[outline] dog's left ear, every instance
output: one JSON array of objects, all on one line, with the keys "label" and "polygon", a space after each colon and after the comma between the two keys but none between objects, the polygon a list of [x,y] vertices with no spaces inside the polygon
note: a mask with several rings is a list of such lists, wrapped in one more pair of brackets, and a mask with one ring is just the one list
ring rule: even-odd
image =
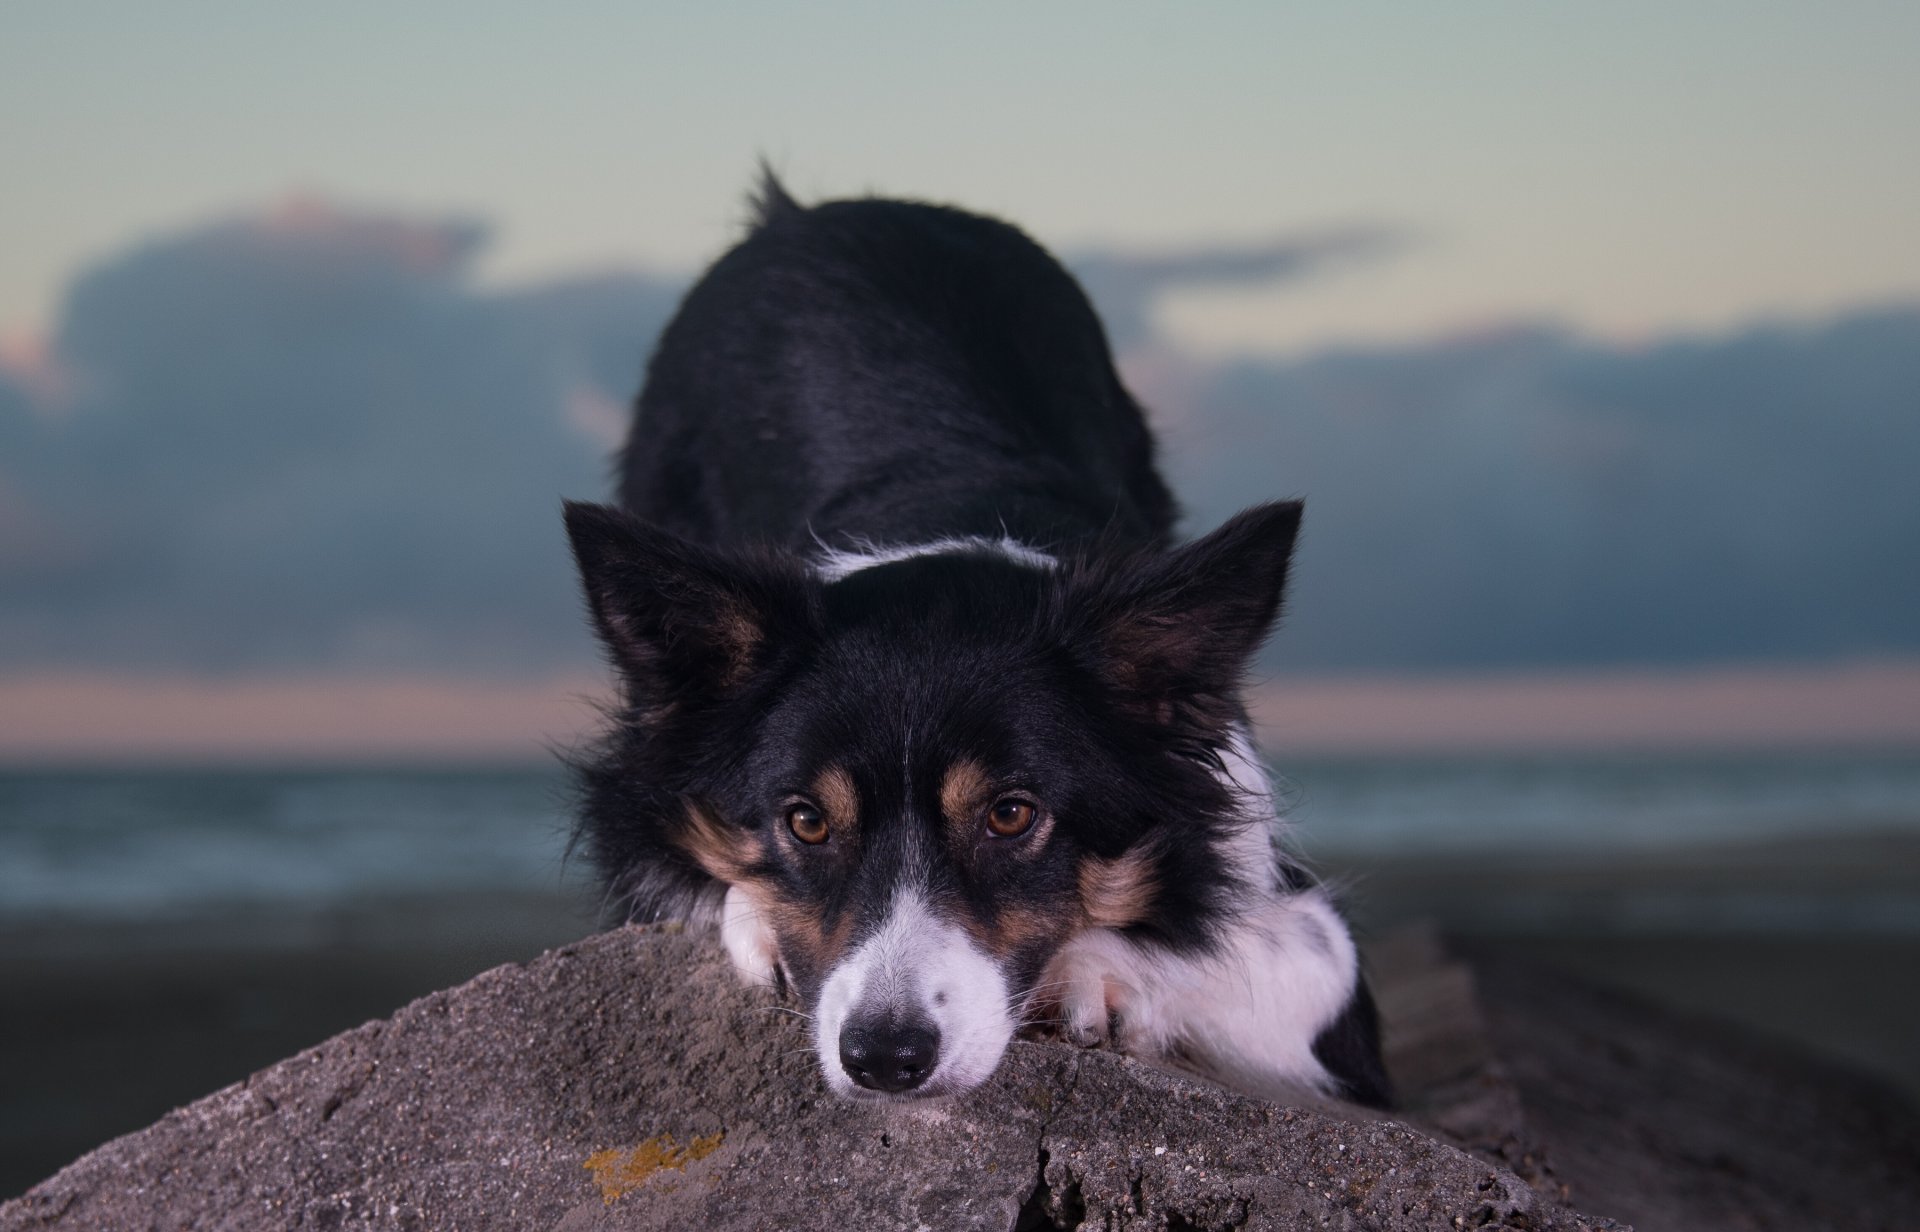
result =
[{"label": "dog's left ear", "polygon": [[1300,501],[1262,504],[1237,515],[1209,534],[1166,554],[1137,558],[1107,576],[1091,578],[1072,599],[1083,637],[1090,638],[1097,668],[1122,697],[1161,720],[1196,707],[1213,720],[1225,719],[1243,672],[1279,616],[1289,564],[1302,513]]}]

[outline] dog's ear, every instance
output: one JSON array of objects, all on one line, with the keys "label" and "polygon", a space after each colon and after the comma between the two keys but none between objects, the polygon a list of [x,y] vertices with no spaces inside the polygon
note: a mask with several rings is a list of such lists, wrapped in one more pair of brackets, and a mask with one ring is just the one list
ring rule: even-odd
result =
[{"label": "dog's ear", "polygon": [[742,683],[780,643],[806,627],[811,598],[806,577],[765,560],[727,556],[687,542],[616,509],[596,504],[569,501],[565,507],[566,526],[595,628],[624,679],[649,711],[669,711],[687,697],[719,697]]},{"label": "dog's ear", "polygon": [[1231,719],[1240,677],[1277,619],[1303,506],[1298,501],[1265,504],[1243,511],[1206,536],[1167,553],[1133,558],[1108,572],[1096,570],[1068,601],[1078,609],[1076,624],[1090,642],[1098,672],[1132,705],[1165,723],[1184,711],[1211,724]]}]

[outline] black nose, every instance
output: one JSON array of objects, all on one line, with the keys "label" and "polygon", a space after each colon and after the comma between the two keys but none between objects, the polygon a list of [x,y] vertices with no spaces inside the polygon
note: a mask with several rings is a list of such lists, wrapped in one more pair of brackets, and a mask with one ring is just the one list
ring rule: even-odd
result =
[{"label": "black nose", "polygon": [[845,1072],[858,1085],[866,1089],[897,1093],[910,1090],[922,1084],[938,1063],[939,1035],[931,1027],[915,1024],[880,1023],[846,1026],[840,1036],[840,1059]]}]

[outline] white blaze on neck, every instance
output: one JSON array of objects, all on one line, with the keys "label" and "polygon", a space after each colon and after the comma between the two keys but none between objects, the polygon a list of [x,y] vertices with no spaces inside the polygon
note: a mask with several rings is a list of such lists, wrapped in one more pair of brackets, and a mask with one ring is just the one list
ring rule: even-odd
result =
[{"label": "white blaze on neck", "polygon": [[821,580],[831,583],[873,567],[922,557],[966,553],[986,553],[1000,556],[1014,563],[1043,570],[1057,568],[1058,560],[1053,556],[1008,537],[998,539],[970,536],[945,538],[924,544],[887,546],[865,543],[844,549],[821,544],[821,553],[813,562],[813,570]]},{"label": "white blaze on neck", "polygon": [[1229,840],[1229,863],[1235,876],[1249,889],[1264,892],[1276,889],[1276,860],[1274,845],[1277,829],[1284,824],[1278,814],[1272,784],[1245,723],[1235,723],[1227,747],[1220,752],[1222,770],[1215,770],[1216,777],[1234,794],[1242,823]]}]

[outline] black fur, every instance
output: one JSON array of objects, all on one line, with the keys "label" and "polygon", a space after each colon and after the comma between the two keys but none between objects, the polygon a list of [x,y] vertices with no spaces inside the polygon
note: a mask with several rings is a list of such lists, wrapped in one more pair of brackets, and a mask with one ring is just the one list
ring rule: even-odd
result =
[{"label": "black fur", "polygon": [[954,535],[1011,536],[1040,548],[1109,544],[1158,549],[1169,541],[1176,507],[1153,465],[1153,443],[1141,413],[1115,373],[1101,326],[1080,287],[1045,251],[1007,224],[942,207],[885,200],[832,201],[803,211],[770,178],[761,189],[759,221],[747,239],[720,259],[686,298],[653,357],[624,459],[620,496],[627,510],[686,539],[716,545],[754,543],[811,554],[818,540],[839,546],[865,538],[911,544]]},{"label": "black fur", "polygon": [[[1021,939],[1006,961],[1023,987],[1034,981],[1077,912],[1081,866],[1131,852],[1152,858],[1153,909],[1128,927],[1132,936],[1179,953],[1207,947],[1235,897],[1268,889],[1239,885],[1222,849],[1237,805],[1215,768],[1239,711],[1239,677],[1278,614],[1300,506],[1280,503],[1247,511],[1204,539],[1170,549],[1174,503],[1154,467],[1152,436],[1114,369],[1100,324],[1075,281],[1014,227],[947,208],[878,199],[798,206],[769,176],[750,233],[691,289],[653,357],[622,463],[623,509],[571,504],[566,517],[592,616],[625,689],[614,728],[582,765],[582,835],[624,919],[684,918],[715,907],[720,890],[698,831],[707,817],[742,877],[801,912],[822,937],[860,936],[906,861],[926,866],[929,891],[988,931],[1020,909],[1061,923]],[[1044,845],[968,835],[942,814],[941,777],[959,760],[978,766],[996,793],[1035,801],[1051,826]],[[968,537],[1009,538],[1059,557],[1058,569],[1032,569],[984,548],[900,560],[826,583],[808,565],[823,552]],[[863,823],[819,847],[797,842],[782,817],[830,767],[855,784]],[[1370,1002],[1363,997],[1328,1031],[1324,1063],[1359,1097],[1381,1092]],[[810,1004],[821,986],[823,942],[782,946],[782,971]]]},{"label": "black fur", "polygon": [[1392,1087],[1380,1054],[1380,1030],[1377,1008],[1366,982],[1362,979],[1346,1009],[1315,1038],[1312,1047],[1314,1055],[1329,1072],[1340,1078],[1346,1098],[1354,1102],[1377,1108],[1388,1108],[1393,1104]]}]

